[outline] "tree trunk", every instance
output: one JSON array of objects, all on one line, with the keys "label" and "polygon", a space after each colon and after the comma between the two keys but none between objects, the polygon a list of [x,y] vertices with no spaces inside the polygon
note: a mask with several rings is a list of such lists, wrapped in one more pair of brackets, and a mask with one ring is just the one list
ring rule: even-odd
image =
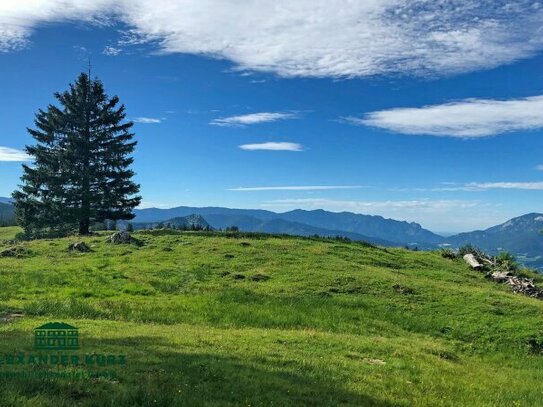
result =
[{"label": "tree trunk", "polygon": [[79,223],[79,234],[82,235],[89,235],[90,222],[88,218],[86,219],[81,219]]},{"label": "tree trunk", "polygon": [[90,112],[91,108],[89,99],[91,90],[90,85],[90,75],[86,84],[87,88],[85,104],[86,102],[85,117],[85,127],[83,137],[84,137],[83,160],[82,179],[81,202],[81,209],[79,223],[79,235],[88,235],[90,226],[90,169],[89,171],[90,161],[89,152],[91,145]]}]

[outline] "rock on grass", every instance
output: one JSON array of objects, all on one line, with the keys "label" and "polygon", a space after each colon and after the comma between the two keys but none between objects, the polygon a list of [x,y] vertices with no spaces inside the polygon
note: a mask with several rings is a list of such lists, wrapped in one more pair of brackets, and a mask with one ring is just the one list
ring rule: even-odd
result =
[{"label": "rock on grass", "polygon": [[80,241],[80,242],[71,243],[68,249],[71,251],[76,251],[85,253],[91,251],[90,247],[84,242]]},{"label": "rock on grass", "polygon": [[0,251],[0,257],[14,257],[19,258],[24,256],[28,254],[28,250],[25,248],[21,246],[14,246],[16,247],[11,247]]},{"label": "rock on grass", "polygon": [[114,244],[132,244],[141,245],[141,241],[131,236],[131,234],[125,231],[114,232],[111,236],[110,235],[107,239],[108,242]]}]

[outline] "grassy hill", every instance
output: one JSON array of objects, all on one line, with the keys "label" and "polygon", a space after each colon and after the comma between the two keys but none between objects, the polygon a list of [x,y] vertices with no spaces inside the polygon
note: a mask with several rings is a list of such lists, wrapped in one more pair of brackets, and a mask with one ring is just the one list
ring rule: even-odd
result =
[{"label": "grassy hill", "polygon": [[[267,405],[366,405],[389,406],[434,405],[537,406],[543,398],[541,375],[543,368],[543,302],[510,293],[507,288],[488,281],[459,261],[444,259],[437,253],[375,248],[356,243],[287,237],[209,234],[156,231],[135,233],[142,245],[110,245],[102,234],[82,239],[93,249],[90,253],[69,252],[68,247],[76,238],[34,241],[21,244],[17,257],[0,257],[0,375],[1,405],[25,406],[188,405],[252,406]],[[6,364],[3,354],[33,353],[33,328],[55,320],[78,326],[82,354],[126,355],[126,365],[110,367],[37,367]],[[103,372],[84,379],[27,377],[29,372],[79,373]],[[0,228],[0,239],[11,239],[18,229]],[[21,372],[18,378],[5,377],[5,371]],[[0,242],[0,252],[14,244]]]}]

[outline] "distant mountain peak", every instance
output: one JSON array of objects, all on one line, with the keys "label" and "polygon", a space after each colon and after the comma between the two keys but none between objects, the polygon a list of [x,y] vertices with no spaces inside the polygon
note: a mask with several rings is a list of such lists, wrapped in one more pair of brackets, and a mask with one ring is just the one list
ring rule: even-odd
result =
[{"label": "distant mountain peak", "polygon": [[204,218],[204,217],[198,214],[192,214],[187,216],[181,217],[177,217],[161,222],[165,224],[170,224],[180,226],[184,226],[206,228],[211,227],[208,222]]},{"label": "distant mountain peak", "polygon": [[[513,218],[498,226],[502,228],[502,229],[506,229],[514,227],[525,227],[534,226],[539,223],[543,221],[543,214],[539,213],[530,213],[517,217]],[[543,227],[543,225],[538,225],[535,227]],[[494,228],[490,228],[486,230],[490,230]]]}]

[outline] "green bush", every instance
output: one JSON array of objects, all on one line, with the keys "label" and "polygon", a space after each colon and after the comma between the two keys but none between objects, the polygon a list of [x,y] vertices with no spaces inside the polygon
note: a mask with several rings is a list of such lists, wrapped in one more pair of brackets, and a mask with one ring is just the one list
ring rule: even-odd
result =
[{"label": "green bush", "polygon": [[501,252],[495,259],[496,265],[496,269],[502,271],[517,271],[519,267],[518,263],[516,261],[515,257],[511,254],[507,252]]},{"label": "green bush", "polygon": [[470,244],[468,244],[463,246],[458,249],[458,257],[462,257],[467,254],[473,254],[475,257],[480,258],[485,257],[486,255],[482,250],[477,247]]},{"label": "green bush", "polygon": [[452,249],[448,249],[448,248],[446,249],[440,249],[439,253],[443,258],[452,259],[456,259],[457,257],[457,253],[455,253]]}]

